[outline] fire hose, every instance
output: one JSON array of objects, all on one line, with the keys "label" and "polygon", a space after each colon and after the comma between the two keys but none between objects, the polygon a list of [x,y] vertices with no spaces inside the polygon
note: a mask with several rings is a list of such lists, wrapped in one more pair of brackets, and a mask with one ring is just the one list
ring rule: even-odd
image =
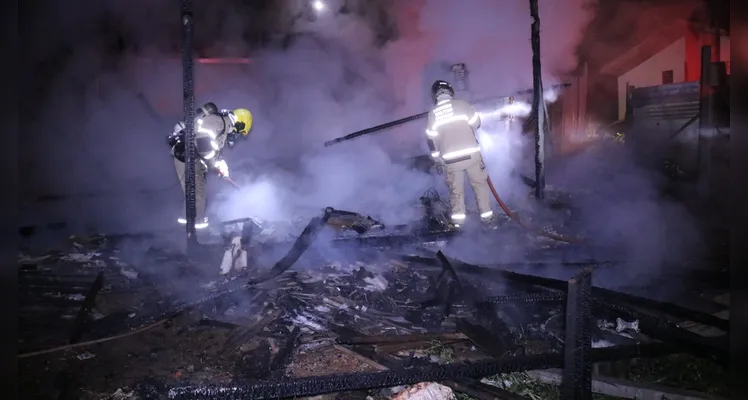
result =
[{"label": "fire hose", "polygon": [[[519,225],[526,230],[535,234],[557,241],[573,244],[588,244],[584,240],[546,232],[529,225],[518,218],[507,206],[503,201],[496,190],[489,176],[487,182],[492,193],[499,205],[506,214],[508,216]],[[323,146],[327,147],[373,133],[384,130],[416,120],[424,118],[428,116],[428,111],[418,114],[392,121],[359,131],[325,142]],[[557,89],[569,87],[569,83],[559,85],[555,85],[551,88]],[[531,89],[516,92],[516,94],[532,93]],[[494,97],[496,98],[485,99],[475,103],[479,103],[497,99],[502,97]]]},{"label": "fire hose", "polygon": [[494,197],[504,212],[515,222],[523,228],[528,231],[544,237],[563,242],[573,244],[588,244],[584,240],[576,238],[572,238],[543,231],[527,224],[518,218],[508,207],[502,200],[495,188],[489,175],[487,181],[488,185]]},{"label": "fire hose", "polygon": [[223,177],[223,179],[224,179],[230,183],[234,188],[239,189],[240,189],[239,185],[234,182],[234,181],[227,177]]}]

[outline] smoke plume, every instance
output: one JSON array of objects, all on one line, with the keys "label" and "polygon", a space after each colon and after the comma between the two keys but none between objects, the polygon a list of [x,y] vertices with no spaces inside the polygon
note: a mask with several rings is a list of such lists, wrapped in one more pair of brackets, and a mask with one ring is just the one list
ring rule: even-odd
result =
[{"label": "smoke plume", "polygon": [[[306,2],[286,2],[288,10],[259,15],[229,1],[201,2],[195,15],[196,42],[206,53],[251,58],[249,65],[196,65],[196,104],[213,101],[221,108],[250,108],[255,118],[249,139],[224,152],[234,180],[242,186],[239,191],[212,174],[209,178],[209,211],[222,221],[245,216],[279,222],[318,214],[326,205],[367,214],[388,224],[410,223],[421,216],[413,207],[428,188],[436,186],[446,198],[443,178],[407,169],[400,160],[425,153],[424,120],[324,149],[322,142],[351,132],[427,110],[430,105],[428,89],[435,79],[452,80],[450,65],[465,62],[469,71],[470,97],[475,99],[509,94],[532,86],[529,4],[525,0],[417,1],[395,1],[387,7],[359,6],[358,12],[338,13],[343,2],[330,1],[317,16]],[[174,221],[183,211],[184,202],[165,137],[183,114],[179,52],[179,11],[174,3],[86,2],[64,12],[56,2],[42,9],[49,14],[29,29],[59,32],[54,39],[30,43],[31,61],[29,82],[34,88],[36,114],[29,118],[45,128],[23,138],[24,162],[22,224],[65,221],[75,230],[87,229],[108,232],[182,230]],[[558,83],[577,66],[576,47],[592,12],[586,1],[540,0],[541,46],[545,86]],[[488,167],[497,188],[513,206],[523,209],[528,189],[510,174],[531,164],[527,137],[497,121],[486,119],[480,133]],[[261,46],[247,41],[252,27],[263,29],[272,28],[294,34],[270,38]],[[398,34],[382,44],[382,25],[371,21],[392,20]],[[632,220],[607,221],[618,229],[642,229],[625,225]],[[495,106],[477,107],[482,112],[495,112]],[[101,33],[116,26],[116,35]],[[468,208],[474,210],[473,199],[468,195]]]},{"label": "smoke plume", "polygon": [[[437,76],[450,79],[442,70],[425,77],[428,66],[465,62],[471,71],[471,84],[477,95],[506,93],[530,85],[529,11],[524,1],[504,2],[479,1],[458,10],[448,1],[397,3],[392,12],[401,36],[379,47],[366,14],[337,14],[335,1],[316,18],[292,17],[291,29],[300,35],[285,49],[275,45],[253,50],[243,41],[242,8],[226,2],[196,6],[196,42],[210,49],[230,51],[253,59],[249,66],[196,66],[197,102],[214,101],[221,107],[247,107],[254,112],[255,124],[250,139],[225,153],[234,178],[245,184],[240,192],[213,178],[210,208],[221,218],[253,215],[276,219],[293,217],[301,207],[310,210],[329,205],[375,214],[392,222],[416,217],[406,210],[436,180],[394,165],[391,161],[426,152],[419,122],[325,150],[320,144],[328,139],[426,109],[429,83]],[[104,2],[77,8],[75,13],[47,12],[66,16],[41,24],[61,34],[34,47],[32,63],[58,59],[44,85],[43,108],[37,118],[58,121],[54,130],[39,131],[27,159],[45,159],[26,170],[23,191],[28,202],[25,224],[64,220],[74,227],[109,231],[157,230],[169,225],[181,211],[181,197],[164,137],[181,114],[181,74],[178,55],[178,7],[165,5],[124,6]],[[543,32],[544,63],[546,72],[573,69],[573,45],[587,15],[582,7],[556,7],[554,2],[541,1]],[[117,27],[117,36],[100,35],[103,26]],[[33,204],[41,196],[56,197],[55,201]],[[310,10],[291,1],[299,14]],[[551,43],[555,37],[563,37],[563,42]]]}]

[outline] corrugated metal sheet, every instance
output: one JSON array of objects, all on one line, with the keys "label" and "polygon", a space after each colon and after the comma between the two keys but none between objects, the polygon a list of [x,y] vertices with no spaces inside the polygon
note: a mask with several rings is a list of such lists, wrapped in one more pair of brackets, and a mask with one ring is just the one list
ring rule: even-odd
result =
[{"label": "corrugated metal sheet", "polygon": [[688,120],[698,113],[699,109],[699,102],[697,99],[696,101],[654,105],[649,105],[634,110],[637,121],[643,118],[647,119],[664,120],[684,119]]},{"label": "corrugated metal sheet", "polygon": [[699,114],[699,82],[689,82],[634,89],[631,94],[629,104],[633,112],[633,119],[630,123],[630,132],[627,132],[627,136],[639,142],[651,145],[658,143],[663,143],[684,125],[691,121],[690,128],[683,131],[676,140],[691,136],[698,123],[693,123],[692,119]]},{"label": "corrugated metal sheet", "polygon": [[699,96],[699,82],[686,82],[651,87],[637,88],[633,89],[631,93],[631,98],[629,101],[630,106],[635,110],[639,108],[651,105],[671,104],[682,103],[698,102]]},{"label": "corrugated metal sheet", "polygon": [[651,162],[663,159],[669,159],[677,163],[682,170],[692,172],[698,169],[698,120],[693,120],[699,113],[699,82],[694,82],[681,83],[633,89],[628,104],[633,113],[633,117],[626,132],[627,141],[634,145],[640,155]]}]

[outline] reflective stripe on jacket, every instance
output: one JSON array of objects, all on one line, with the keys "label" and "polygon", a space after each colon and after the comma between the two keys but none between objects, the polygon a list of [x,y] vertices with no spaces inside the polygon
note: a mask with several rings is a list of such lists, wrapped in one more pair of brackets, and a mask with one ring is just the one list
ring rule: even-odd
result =
[{"label": "reflective stripe on jacket", "polygon": [[440,101],[428,115],[428,123],[426,134],[429,141],[429,149],[433,156],[440,156],[447,161],[468,155],[481,150],[475,135],[475,130],[481,125],[480,116],[470,104],[463,100],[454,99]]}]

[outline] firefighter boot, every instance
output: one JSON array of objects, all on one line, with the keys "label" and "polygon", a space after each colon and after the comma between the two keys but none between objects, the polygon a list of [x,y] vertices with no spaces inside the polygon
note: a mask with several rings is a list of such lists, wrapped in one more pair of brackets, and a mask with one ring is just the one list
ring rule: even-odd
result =
[{"label": "firefighter boot", "polygon": [[494,230],[498,229],[499,225],[499,219],[497,219],[494,213],[493,215],[486,217],[481,218],[481,222],[484,229],[487,230]]}]

